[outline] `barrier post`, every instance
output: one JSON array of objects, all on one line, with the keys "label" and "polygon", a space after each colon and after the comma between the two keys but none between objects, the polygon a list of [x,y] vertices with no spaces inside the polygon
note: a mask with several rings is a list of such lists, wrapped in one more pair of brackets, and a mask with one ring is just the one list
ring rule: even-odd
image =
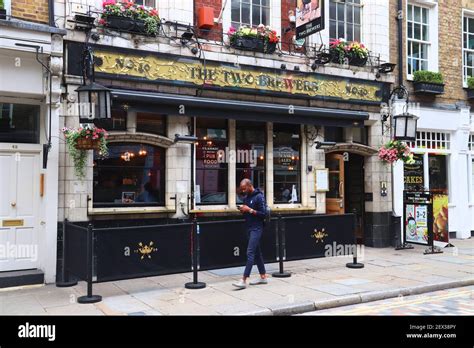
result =
[{"label": "barrier post", "polygon": [[356,235],[357,223],[357,216],[358,215],[354,214],[354,225],[353,229],[354,233],[353,255],[353,262],[351,263],[347,263],[346,266],[348,268],[355,269],[359,269],[364,268],[364,264],[360,263],[358,263],[357,256],[357,239]]},{"label": "barrier post", "polygon": [[61,288],[64,287],[71,287],[77,285],[78,282],[75,280],[70,280],[69,278],[69,274],[67,262],[68,255],[67,254],[67,249],[66,245],[67,241],[67,225],[68,221],[66,218],[63,223],[63,231],[62,258],[62,265],[61,280],[57,282],[56,281],[56,286]]},{"label": "barrier post", "polygon": [[87,228],[87,275],[86,279],[87,283],[87,296],[82,296],[78,298],[78,303],[83,304],[87,304],[96,303],[102,301],[102,296],[98,295],[93,295],[93,283],[92,285],[93,279],[93,225],[89,224]]},{"label": "barrier post", "polygon": [[189,282],[185,284],[185,288],[190,289],[202,289],[206,287],[206,283],[198,281],[199,254],[200,253],[199,240],[199,225],[197,221],[196,215],[194,215],[192,228],[191,235],[192,244],[191,248],[192,256],[193,281],[194,282]]},{"label": "barrier post", "polygon": [[284,259],[286,258],[285,253],[285,232],[286,234],[285,224],[280,213],[278,217],[276,225],[277,233],[278,254],[279,266],[279,272],[273,272],[272,277],[280,278],[284,278],[291,277],[291,273],[284,271]]}]

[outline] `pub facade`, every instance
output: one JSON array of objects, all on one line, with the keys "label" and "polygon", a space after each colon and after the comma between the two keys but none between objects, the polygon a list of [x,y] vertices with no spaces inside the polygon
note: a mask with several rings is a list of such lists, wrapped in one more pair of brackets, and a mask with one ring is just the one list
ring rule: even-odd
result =
[{"label": "pub facade", "polygon": [[[389,139],[382,132],[380,107],[390,93],[394,79],[391,73],[380,73],[382,63],[390,61],[388,20],[389,8],[374,1],[352,2],[326,1],[320,3],[326,29],[304,41],[294,39],[294,1],[261,1],[252,7],[245,1],[217,1],[210,6],[201,1],[145,1],[144,5],[155,7],[161,17],[158,34],[150,36],[104,24],[101,14],[106,3],[91,0],[79,7],[67,2],[58,7],[64,10],[64,25],[68,30],[65,42],[63,113],[60,118],[60,127],[77,128],[81,123],[75,109],[79,102],[76,90],[83,84],[83,59],[85,47],[93,48],[95,81],[111,90],[111,118],[93,121],[109,132],[109,156],[103,159],[98,151],[88,151],[84,178],[79,178],[65,144],[60,145],[58,221],[91,222],[105,226],[134,221],[139,224],[166,219],[187,219],[194,215],[200,218],[227,219],[239,215],[237,207],[243,201],[237,191],[238,183],[246,177],[263,190],[272,214],[339,214],[354,213],[357,217],[356,235],[359,242],[373,247],[386,247],[393,243],[390,167],[378,160],[377,149]],[[229,39],[228,27],[257,26],[262,23],[272,27],[281,38],[274,53],[235,46]],[[351,41],[363,41],[371,50],[370,58],[359,66],[336,60],[324,61],[323,47],[328,47],[330,39],[345,37]],[[80,14],[96,17],[95,24],[84,31]],[[198,137],[190,143],[179,141],[190,136]]]}]

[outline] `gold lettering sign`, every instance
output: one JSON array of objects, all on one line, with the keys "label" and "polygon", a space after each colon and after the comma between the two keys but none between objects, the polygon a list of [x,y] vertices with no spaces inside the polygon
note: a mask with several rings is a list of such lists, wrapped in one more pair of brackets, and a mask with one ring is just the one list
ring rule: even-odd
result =
[{"label": "gold lettering sign", "polygon": [[19,227],[24,226],[24,220],[3,220],[2,225],[4,227]]},{"label": "gold lettering sign", "polygon": [[221,65],[214,62],[207,62],[205,70],[200,62],[188,59],[151,56],[144,56],[106,52],[98,50],[94,53],[97,63],[95,72],[142,78],[154,81],[166,81],[191,84],[198,86],[205,84],[212,87],[256,90],[265,92],[284,93],[294,95],[302,95],[312,97],[331,97],[346,100],[353,100],[367,102],[378,102],[382,100],[380,93],[381,85],[372,83],[319,74],[293,74],[289,72],[264,71],[242,66]]}]

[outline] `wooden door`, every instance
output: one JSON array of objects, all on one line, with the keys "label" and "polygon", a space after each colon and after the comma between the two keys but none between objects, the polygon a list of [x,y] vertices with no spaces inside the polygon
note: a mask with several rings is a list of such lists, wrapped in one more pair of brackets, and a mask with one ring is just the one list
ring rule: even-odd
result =
[{"label": "wooden door", "polygon": [[326,158],[326,166],[329,170],[329,190],[326,196],[326,210],[327,214],[345,214],[344,187],[344,160],[343,155],[339,154],[329,154]]}]

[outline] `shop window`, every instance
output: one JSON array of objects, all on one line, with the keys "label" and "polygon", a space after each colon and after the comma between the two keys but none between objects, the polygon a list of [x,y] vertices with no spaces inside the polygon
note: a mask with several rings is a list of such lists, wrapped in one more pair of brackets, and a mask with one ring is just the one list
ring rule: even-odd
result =
[{"label": "shop window", "polygon": [[467,77],[474,77],[474,17],[470,16],[464,16],[463,19],[463,70],[464,80],[467,84]]},{"label": "shop window", "polygon": [[429,154],[428,158],[429,164],[429,172],[430,190],[435,192],[444,193],[448,192],[447,167],[447,156],[441,155]]},{"label": "shop window", "polygon": [[143,5],[148,7],[152,7],[156,8],[157,6],[156,0],[134,0],[133,2],[138,5]]},{"label": "shop window", "polygon": [[[238,187],[242,179],[246,178],[251,180],[256,188],[258,188],[264,192],[265,190],[265,175],[266,123],[249,122],[243,122],[237,121],[236,128],[236,150],[235,154],[236,168],[236,187]],[[237,194],[237,204],[242,203],[242,198]]]},{"label": "shop window", "polygon": [[273,134],[274,179],[274,203],[297,203],[301,202],[301,164],[300,160],[301,144],[301,131],[299,125],[275,124]]},{"label": "shop window", "polygon": [[100,119],[94,120],[94,124],[99,127],[107,130],[108,131],[127,131],[127,111],[122,108],[111,108],[111,119]]},{"label": "shop window", "polygon": [[407,4],[407,50],[408,48],[407,57],[408,63],[407,61],[408,74],[411,75],[416,71],[423,70],[429,70],[429,62],[430,36],[429,9],[427,8],[411,4]]},{"label": "shop window", "polygon": [[153,134],[166,136],[166,116],[157,114],[149,113],[137,113],[136,118],[136,128],[137,132],[151,133]]},{"label": "shop window", "polygon": [[330,24],[330,39],[336,39],[343,38],[349,41],[361,41],[361,26],[362,6],[360,0],[330,0],[329,22]]},{"label": "shop window", "polygon": [[228,204],[228,165],[227,161],[228,145],[228,136],[227,121],[223,119],[197,118],[196,125],[196,132],[199,139],[196,151],[196,204],[201,205]]},{"label": "shop window", "polygon": [[99,158],[96,152],[94,155],[93,203],[94,207],[118,207],[157,206],[164,205],[165,199],[165,149],[158,147],[133,143],[111,143],[109,146],[109,156],[104,159]]},{"label": "shop window", "polygon": [[271,0],[231,0],[231,19],[233,27],[238,28],[242,25],[257,27],[259,24],[270,25],[270,10]]},{"label": "shop window", "polygon": [[39,128],[40,120],[40,106],[38,105],[0,103],[0,142],[23,143],[38,144],[39,142],[40,126]]}]

